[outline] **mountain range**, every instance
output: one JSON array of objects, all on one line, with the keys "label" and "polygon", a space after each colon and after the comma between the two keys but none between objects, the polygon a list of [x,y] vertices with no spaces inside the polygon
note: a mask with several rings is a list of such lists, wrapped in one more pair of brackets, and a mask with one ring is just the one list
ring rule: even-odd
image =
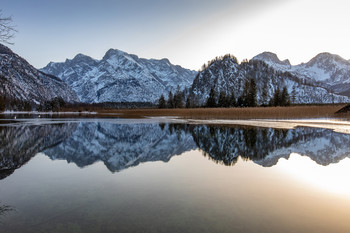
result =
[{"label": "mountain range", "polygon": [[40,70],[44,72],[58,77],[64,81],[73,88],[82,102],[92,103],[107,102],[156,102],[162,94],[167,96],[170,90],[175,92],[179,86],[181,90],[187,87],[190,87],[196,75],[195,71],[190,70],[171,64],[168,59],[154,60],[156,59],[145,59],[119,50],[109,49],[101,60],[97,60],[85,55],[79,54],[71,60],[67,60],[62,63],[50,63],[45,67]]},{"label": "mountain range", "polygon": [[245,82],[250,79],[255,79],[257,88],[257,98],[258,104],[266,104],[277,89],[287,88],[293,103],[339,103],[350,102],[350,62],[337,55],[326,53],[321,53],[306,63],[292,66],[288,60],[281,61],[276,54],[265,52],[254,57],[249,61],[238,62],[233,56],[227,56],[214,60],[202,70],[198,72],[174,65],[167,59],[146,59],[115,49],[109,49],[101,60],[97,60],[82,54],[78,54],[72,59],[57,63],[51,62],[45,67],[39,70],[30,65],[26,60],[14,53],[4,45],[0,45],[0,95],[39,104],[57,97],[61,97],[67,102],[82,102],[89,103],[112,102],[147,102],[156,103],[161,95],[168,96],[169,91],[186,90],[187,94],[195,95],[199,104],[204,104],[212,87],[217,93],[224,92],[228,95],[232,93],[237,97],[242,94]]},{"label": "mountain range", "polygon": [[[216,60],[203,70],[198,72],[173,65],[167,59],[157,60],[153,59],[147,60],[119,50],[110,49],[101,60],[96,60],[85,55],[79,54],[74,58],[61,63],[50,63],[40,70],[60,78],[68,84],[75,90],[81,101],[90,103],[101,102],[156,102],[162,94],[167,97],[169,91],[175,92],[178,87],[182,90],[186,88],[198,98],[199,104],[204,104],[212,87],[219,93],[223,91],[227,94],[234,92],[236,98],[242,94],[244,84],[247,79],[254,78],[257,84],[258,104],[265,104],[270,99],[277,88],[281,89],[286,86],[295,103],[334,103],[350,101],[350,62],[336,55],[325,53],[321,53],[307,63],[294,66],[287,60],[283,61],[279,60],[276,54],[265,52],[258,55],[249,61],[238,63],[236,59],[231,56]],[[262,95],[265,88],[267,95],[263,100]]]}]

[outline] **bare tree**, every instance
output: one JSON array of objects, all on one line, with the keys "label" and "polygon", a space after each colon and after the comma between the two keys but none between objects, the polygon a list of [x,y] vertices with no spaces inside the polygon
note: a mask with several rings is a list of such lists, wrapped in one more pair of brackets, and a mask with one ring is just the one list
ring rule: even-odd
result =
[{"label": "bare tree", "polygon": [[10,41],[14,38],[15,34],[17,31],[12,23],[12,19],[11,15],[10,17],[3,16],[3,13],[1,9],[0,10],[0,42],[2,42],[8,44],[14,44],[14,43]]}]

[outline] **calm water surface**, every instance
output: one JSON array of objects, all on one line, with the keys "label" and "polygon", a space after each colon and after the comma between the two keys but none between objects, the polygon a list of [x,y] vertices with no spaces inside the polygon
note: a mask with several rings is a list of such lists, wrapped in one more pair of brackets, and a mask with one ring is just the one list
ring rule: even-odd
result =
[{"label": "calm water surface", "polygon": [[291,130],[237,126],[216,126],[161,123],[155,121],[109,120],[38,120],[29,121],[1,121],[0,132],[0,232],[350,232],[350,135],[337,133],[327,129],[309,128],[298,128]]}]

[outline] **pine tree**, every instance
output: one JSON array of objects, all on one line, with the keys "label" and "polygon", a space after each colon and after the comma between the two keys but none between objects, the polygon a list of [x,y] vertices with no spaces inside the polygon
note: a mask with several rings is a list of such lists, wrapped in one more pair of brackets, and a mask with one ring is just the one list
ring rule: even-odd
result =
[{"label": "pine tree", "polygon": [[179,86],[178,85],[177,90],[174,96],[174,108],[183,108],[183,93],[181,91]]},{"label": "pine tree", "polygon": [[5,102],[4,98],[0,95],[0,112],[6,111],[5,110]]},{"label": "pine tree", "polygon": [[257,105],[257,92],[256,83],[254,79],[252,79],[254,78],[250,79],[249,85],[248,89],[249,88],[247,99],[247,106],[252,107],[256,107]]},{"label": "pine tree", "polygon": [[238,97],[237,102],[237,106],[240,107],[245,107],[245,101],[243,95],[242,95]]},{"label": "pine tree", "polygon": [[191,108],[191,107],[192,103],[191,105],[192,100],[191,102],[191,96],[189,95],[186,100],[185,108],[186,107],[187,108]]},{"label": "pine tree", "polygon": [[162,94],[158,101],[158,108],[162,109],[166,108],[166,103],[164,95]]},{"label": "pine tree", "polygon": [[261,98],[261,102],[262,106],[266,106],[268,103],[267,104],[268,100],[268,92],[267,87],[268,89],[267,84],[267,82],[265,82],[262,90]]},{"label": "pine tree", "polygon": [[206,107],[210,107],[211,108],[216,107],[216,94],[214,88],[211,88],[209,95],[209,96],[206,103]]},{"label": "pine tree", "polygon": [[246,80],[244,86],[243,91],[241,95],[238,99],[238,103],[239,107],[247,107],[248,105],[249,88],[249,82],[250,81]]},{"label": "pine tree", "polygon": [[274,94],[272,103],[274,107],[275,106],[276,108],[276,106],[280,106],[281,101],[280,98],[280,90],[278,86],[277,89],[276,89]]},{"label": "pine tree", "polygon": [[174,99],[173,95],[171,91],[169,91],[169,94],[167,103],[167,107],[170,108],[174,108]]},{"label": "pine tree", "polygon": [[296,86],[294,85],[292,90],[291,97],[291,101],[294,105],[296,102],[296,94],[297,96],[296,90]]},{"label": "pine tree", "polygon": [[236,99],[233,90],[229,98],[229,107],[236,107],[237,105]]},{"label": "pine tree", "polygon": [[280,100],[281,102],[280,101],[280,106],[289,106],[290,104],[290,97],[288,92],[287,87],[284,87],[281,94]]},{"label": "pine tree", "polygon": [[219,107],[227,107],[228,101],[226,95],[227,94],[223,91],[221,91],[219,95],[218,106]]}]

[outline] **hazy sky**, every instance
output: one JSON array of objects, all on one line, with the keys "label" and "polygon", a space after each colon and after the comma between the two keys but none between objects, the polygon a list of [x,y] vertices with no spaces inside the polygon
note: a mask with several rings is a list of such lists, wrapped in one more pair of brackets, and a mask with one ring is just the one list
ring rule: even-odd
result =
[{"label": "hazy sky", "polygon": [[346,59],[350,59],[350,0],[214,0],[148,0],[62,0],[58,1],[40,0],[1,0],[1,8],[5,16],[12,16],[18,32],[14,41],[15,45],[9,47],[36,67],[41,68],[51,61],[63,61],[67,58],[72,58],[79,52],[100,60],[109,48],[119,49],[146,58],[168,58],[173,63],[188,68],[198,70],[202,64],[217,56],[229,53],[237,56],[239,60],[250,59],[261,52],[268,51],[274,52],[282,59],[289,58],[293,64],[307,61],[320,52],[329,52],[338,54]]}]

